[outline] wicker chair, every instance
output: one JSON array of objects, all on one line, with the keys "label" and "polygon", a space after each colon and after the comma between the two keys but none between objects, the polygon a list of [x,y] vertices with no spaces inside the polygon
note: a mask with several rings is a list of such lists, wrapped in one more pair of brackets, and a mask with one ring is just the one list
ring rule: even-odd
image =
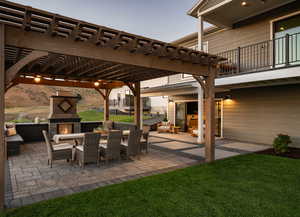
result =
[{"label": "wicker chair", "polygon": [[78,159],[79,164],[82,168],[87,163],[97,163],[98,159],[98,148],[101,135],[98,133],[85,133],[85,135],[83,141],[83,145],[77,146],[76,147],[76,159]]},{"label": "wicker chair", "polygon": [[141,151],[145,151],[147,154],[149,151],[149,138],[150,126],[143,126],[143,132],[142,134],[140,143]]},{"label": "wicker chair", "polygon": [[49,137],[49,135],[47,131],[43,130],[42,132],[47,146],[48,158],[48,166],[49,164],[52,169],[52,164],[54,160],[66,160],[72,162],[70,161],[72,158],[72,153],[73,145],[68,143],[54,144],[54,146]]},{"label": "wicker chair", "polygon": [[118,130],[110,130],[108,134],[107,140],[100,140],[99,149],[98,160],[98,164],[99,166],[100,162],[102,156],[104,158],[106,163],[108,163],[109,160],[119,160],[121,159],[120,154],[122,134],[122,132]]},{"label": "wicker chair", "polygon": [[129,137],[128,135],[128,140],[122,142],[121,147],[123,154],[124,152],[127,159],[128,159],[131,157],[138,156],[140,153],[141,152],[140,143],[142,132],[142,130],[130,130]]}]

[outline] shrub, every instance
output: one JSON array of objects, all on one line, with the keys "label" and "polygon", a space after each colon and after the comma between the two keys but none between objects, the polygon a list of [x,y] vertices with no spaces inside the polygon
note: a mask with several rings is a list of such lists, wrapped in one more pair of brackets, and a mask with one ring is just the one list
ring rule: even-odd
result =
[{"label": "shrub", "polygon": [[273,143],[273,147],[275,151],[277,154],[284,153],[288,151],[288,145],[292,142],[290,138],[290,136],[284,134],[280,134],[274,139]]}]

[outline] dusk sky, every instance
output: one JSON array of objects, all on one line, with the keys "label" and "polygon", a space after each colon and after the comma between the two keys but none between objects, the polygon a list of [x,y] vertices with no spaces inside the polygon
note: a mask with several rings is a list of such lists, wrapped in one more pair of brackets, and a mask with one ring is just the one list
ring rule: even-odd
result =
[{"label": "dusk sky", "polygon": [[197,19],[194,18],[187,15],[187,11],[194,5],[197,0],[53,0],[49,1],[43,0],[13,0],[14,2],[45,10],[78,19],[101,25],[106,26],[136,34],[168,42],[170,42],[186,35],[197,31]]}]

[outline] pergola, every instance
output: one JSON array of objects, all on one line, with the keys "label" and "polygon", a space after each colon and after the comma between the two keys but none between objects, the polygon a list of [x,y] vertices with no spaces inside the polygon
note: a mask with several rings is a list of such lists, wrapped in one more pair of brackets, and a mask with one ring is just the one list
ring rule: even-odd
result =
[{"label": "pergola", "polygon": [[[129,86],[134,95],[135,123],[139,128],[141,126],[140,99],[140,82],[142,81],[180,73],[191,74],[203,87],[205,94],[206,126],[205,142],[206,152],[206,162],[214,161],[214,148],[215,134],[214,113],[215,109],[214,98],[214,82],[218,69],[218,62],[224,60],[217,56],[173,45],[168,43],[139,36],[105,27],[66,17],[3,0],[0,0],[0,124],[0,128],[4,128],[4,95],[9,88],[20,83],[89,88],[95,88],[103,96],[105,105],[105,120],[109,119],[109,96],[111,89],[125,85]],[[0,207],[4,207],[4,191],[6,152],[6,147],[4,131],[0,130]]]}]

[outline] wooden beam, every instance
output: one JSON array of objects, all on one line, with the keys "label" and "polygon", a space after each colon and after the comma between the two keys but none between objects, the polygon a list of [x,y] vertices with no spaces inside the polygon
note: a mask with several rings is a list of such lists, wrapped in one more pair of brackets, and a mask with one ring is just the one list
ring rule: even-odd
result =
[{"label": "wooden beam", "polygon": [[[7,40],[6,44],[12,46],[36,50],[46,50],[50,52],[68,55],[78,56],[113,62],[119,64],[123,64],[132,65],[154,69],[172,71],[176,73],[183,73],[202,76],[208,76],[207,67],[200,63],[195,65],[191,62],[184,62],[180,60],[171,60],[167,58],[161,58],[157,56],[150,55],[146,55],[139,53],[132,53],[127,50],[119,49],[116,50],[109,47],[96,46],[95,44],[85,42],[83,43],[74,43],[74,41],[67,38],[59,37],[50,37],[46,34],[42,34],[31,31],[29,32],[25,32],[17,28],[9,26],[10,27],[6,27],[7,33]],[[197,60],[202,58],[195,57]]]},{"label": "wooden beam", "polygon": [[5,198],[5,175],[6,153],[6,145],[4,131],[4,124],[5,120],[4,116],[5,116],[4,112],[5,104],[5,96],[4,98],[5,92],[5,29],[4,24],[0,24],[0,210],[4,210]]},{"label": "wooden beam", "polygon": [[42,73],[46,71],[56,62],[58,57],[59,57],[59,54],[50,54],[46,63],[41,69],[41,71]]},{"label": "wooden beam", "polygon": [[206,86],[205,79],[204,79],[199,76],[193,76],[196,81],[200,84],[204,91],[205,93],[206,91]]},{"label": "wooden beam", "polygon": [[30,54],[20,60],[14,65],[9,68],[6,72],[6,85],[8,85],[17,75],[22,68],[28,64],[44,56],[46,56],[50,53],[42,51],[32,51]]},{"label": "wooden beam", "polygon": [[100,94],[103,98],[104,102],[104,121],[108,121],[109,119],[110,114],[109,109],[109,96],[111,92],[112,89],[104,89],[103,91],[99,89],[96,89]]},{"label": "wooden beam", "polygon": [[211,162],[215,160],[215,126],[216,128],[215,121],[215,79],[216,69],[211,67],[209,68],[210,74],[206,79],[206,83],[205,106],[205,153],[206,162]]},{"label": "wooden beam", "polygon": [[134,85],[133,87],[133,84],[129,82],[124,83],[129,87],[132,92],[133,95],[136,96],[136,89]]},{"label": "wooden beam", "polygon": [[135,83],[134,84],[135,93],[134,98],[134,120],[135,124],[137,127],[137,129],[141,129],[141,97],[140,82],[137,82]]},{"label": "wooden beam", "polygon": [[[95,87],[94,82],[83,82],[69,81],[65,81],[55,80],[45,79],[41,78],[41,81],[37,83],[35,82],[33,78],[18,77],[12,81],[16,84],[22,84],[41,85],[54,86],[71,87],[86,88],[90,88],[94,89]],[[123,82],[119,82],[118,81],[114,82],[99,82],[99,86],[96,88],[101,89],[108,89],[119,88],[125,85]]]}]

